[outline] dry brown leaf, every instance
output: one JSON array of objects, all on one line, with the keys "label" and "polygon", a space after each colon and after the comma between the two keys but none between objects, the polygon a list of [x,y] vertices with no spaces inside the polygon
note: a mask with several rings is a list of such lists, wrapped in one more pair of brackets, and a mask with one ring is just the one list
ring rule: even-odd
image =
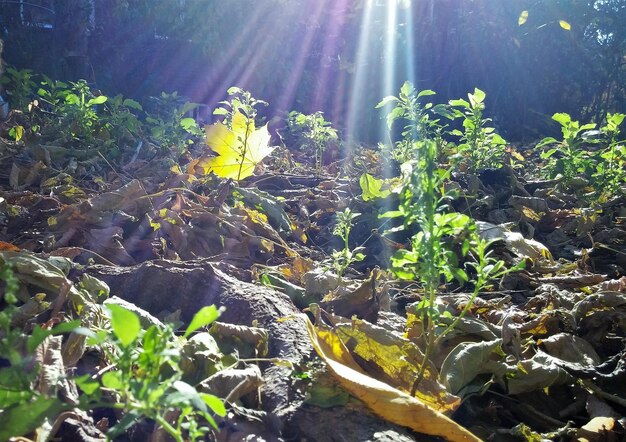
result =
[{"label": "dry brown leaf", "polygon": [[352,368],[346,364],[346,360],[352,359],[347,352],[340,351],[336,352],[333,347],[320,336],[318,331],[305,315],[305,320],[311,341],[317,353],[324,361],[343,387],[353,395],[365,403],[375,413],[384,419],[399,425],[405,426],[415,431],[430,435],[439,436],[453,442],[462,441],[481,441],[476,436],[446,416],[407,394],[395,389]]}]

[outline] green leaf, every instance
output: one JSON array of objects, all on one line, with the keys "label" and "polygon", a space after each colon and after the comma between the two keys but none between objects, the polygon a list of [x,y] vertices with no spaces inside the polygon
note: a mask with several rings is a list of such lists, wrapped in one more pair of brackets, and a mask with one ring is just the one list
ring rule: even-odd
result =
[{"label": "green leaf", "polygon": [[218,397],[214,395],[206,393],[199,393],[201,398],[210,409],[216,414],[221,417],[226,417],[226,408],[222,400]]},{"label": "green leaf", "polygon": [[539,148],[540,148],[549,144],[551,144],[558,143],[559,141],[552,137],[547,137],[543,139],[534,147]]},{"label": "green leaf", "polygon": [[108,371],[102,375],[101,379],[102,383],[105,387],[110,388],[116,390],[122,390],[124,387],[124,383],[122,382],[121,373],[118,371]]},{"label": "green leaf", "polygon": [[168,396],[167,402],[173,405],[182,404],[191,404],[197,409],[206,412],[207,410],[206,404],[194,387],[187,383],[182,381],[175,381],[172,386],[176,391]]},{"label": "green leaf", "polygon": [[48,336],[57,335],[67,333],[74,331],[80,326],[80,320],[74,320],[74,321],[63,323],[57,325],[51,329],[44,329],[40,326],[36,326],[33,330],[32,335],[28,338],[27,345],[28,350],[31,354]]},{"label": "green leaf", "polygon": [[468,109],[471,107],[470,104],[470,103],[463,99],[453,99],[455,100],[450,100],[449,103],[452,106],[463,107]]},{"label": "green leaf", "polygon": [[377,109],[383,107],[388,104],[393,102],[397,102],[398,100],[398,98],[394,96],[388,96],[386,97],[385,97],[374,107],[377,108]]},{"label": "green leaf", "polygon": [[18,436],[22,436],[31,432],[41,425],[46,418],[54,416],[60,412],[65,406],[56,398],[48,398],[41,396],[33,401],[25,403],[0,411],[0,440],[4,441]]},{"label": "green leaf", "polygon": [[417,98],[420,98],[424,96],[428,96],[437,95],[435,94],[437,93],[432,90],[427,89],[421,91],[417,94]]},{"label": "green leaf", "polygon": [[383,184],[385,184],[385,181],[377,178],[367,173],[363,173],[360,178],[359,183],[362,190],[362,197],[364,201],[367,201],[378,198],[384,198],[391,194],[390,190],[382,190]]},{"label": "green leaf", "polygon": [[521,26],[525,24],[527,20],[529,15],[529,11],[527,10],[525,10],[521,12],[518,18],[518,25]]},{"label": "green leaf", "polygon": [[188,117],[190,118],[184,118],[180,121],[180,125],[183,129],[188,131],[193,128],[198,126],[194,118]]},{"label": "green leaf", "polygon": [[99,96],[94,98],[87,101],[86,105],[88,106],[99,105],[104,103],[108,100],[107,96],[101,95]]},{"label": "green leaf", "polygon": [[401,96],[409,97],[410,95],[414,93],[414,87],[412,83],[408,81],[406,81],[401,88],[400,91]]},{"label": "green leaf", "polygon": [[188,337],[192,333],[198,329],[205,326],[210,324],[216,320],[220,315],[221,311],[214,305],[209,305],[211,306],[206,306],[201,309],[195,314],[190,323],[183,336]]},{"label": "green leaf", "polygon": [[90,396],[97,392],[100,388],[100,384],[96,380],[92,379],[88,373],[84,375],[76,378],[74,380],[76,384],[85,394]]},{"label": "green leaf", "polygon": [[571,29],[571,25],[568,22],[563,20],[559,20],[559,24],[561,27],[562,28],[568,31],[572,30]]},{"label": "green leaf", "polygon": [[472,105],[472,107],[475,107],[483,103],[484,100],[486,96],[485,92],[477,88],[476,87],[473,94],[468,94],[468,97]]},{"label": "green leaf", "polygon": [[135,341],[141,329],[141,326],[139,318],[135,313],[115,304],[109,304],[107,307],[111,313],[111,324],[114,334],[120,341],[123,347],[127,347]]},{"label": "green leaf", "polygon": [[141,104],[134,100],[127,98],[125,98],[122,104],[126,107],[140,111],[143,110]]},{"label": "green leaf", "polygon": [[569,114],[565,113],[555,113],[552,117],[553,120],[559,122],[562,126],[566,126],[567,124],[572,122],[571,116]]}]

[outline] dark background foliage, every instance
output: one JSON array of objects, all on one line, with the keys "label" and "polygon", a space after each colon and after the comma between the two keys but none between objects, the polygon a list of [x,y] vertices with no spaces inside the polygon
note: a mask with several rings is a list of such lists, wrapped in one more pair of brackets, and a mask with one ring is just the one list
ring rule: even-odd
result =
[{"label": "dark background foliage", "polygon": [[[4,59],[10,64],[61,79],[85,78],[94,86],[109,94],[121,93],[139,99],[173,89],[211,109],[231,85],[243,87],[270,103],[269,116],[295,109],[304,112],[325,111],[327,118],[340,127],[351,126],[356,139],[373,142],[379,139],[380,113],[373,109],[385,91],[383,71],[392,64],[392,93],[408,78],[420,89],[435,89],[438,102],[464,96],[476,86],[487,92],[487,106],[501,132],[511,140],[532,139],[559,129],[549,121],[553,112],[566,112],[581,120],[600,120],[606,111],[626,111],[626,0],[421,0],[412,2],[395,0],[62,0],[0,1],[0,35],[5,41]],[[399,2],[393,33],[395,51],[389,49],[388,3]],[[518,18],[523,10],[529,11],[528,21],[519,27]],[[569,32],[558,25],[560,19],[572,24]],[[369,3],[369,20],[364,20]]]}]

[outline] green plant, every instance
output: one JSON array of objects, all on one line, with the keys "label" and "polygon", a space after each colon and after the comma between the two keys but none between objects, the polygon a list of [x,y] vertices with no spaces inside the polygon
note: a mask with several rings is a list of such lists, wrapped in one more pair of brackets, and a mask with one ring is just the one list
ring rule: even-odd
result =
[{"label": "green plant", "polygon": [[152,105],[153,109],[146,118],[146,122],[150,131],[153,140],[163,151],[175,153],[177,155],[184,153],[189,145],[193,144],[193,140],[189,138],[190,135],[194,137],[200,137],[203,135],[194,118],[184,116],[199,105],[187,101],[176,92],[169,94],[164,92],[158,97],[151,97]]},{"label": "green plant", "polygon": [[141,132],[143,124],[136,113],[144,111],[142,107],[137,101],[118,95],[109,98],[105,104],[105,112],[102,116],[103,125],[103,129],[107,131],[114,143],[118,145],[127,145],[133,142]]},{"label": "green plant", "polygon": [[546,146],[554,146],[541,152],[540,157],[547,161],[544,170],[547,177],[554,178],[561,175],[566,184],[574,178],[578,176],[590,176],[593,169],[593,160],[590,153],[585,147],[585,143],[590,142],[597,142],[597,140],[584,139],[583,135],[585,131],[595,130],[596,124],[590,123],[581,125],[578,121],[573,121],[568,113],[555,113],[551,118],[560,124],[563,137],[564,138],[560,141],[552,137],[547,137],[540,141],[536,146],[537,150]]},{"label": "green plant", "polygon": [[[444,186],[449,179],[452,165],[442,169],[438,164],[440,141],[429,139],[412,139],[420,134],[419,128],[406,128],[403,134],[405,143],[410,143],[414,159],[401,165],[404,184],[400,191],[398,209],[381,215],[388,218],[401,218],[403,224],[391,231],[412,231],[410,248],[397,251],[391,258],[391,270],[399,279],[418,280],[422,283],[424,294],[416,312],[421,321],[424,332],[424,359],[412,389],[414,395],[423,375],[432,352],[439,340],[452,329],[465,314],[479,292],[484,289],[490,279],[500,277],[512,270],[504,267],[504,262],[493,259],[487,250],[488,243],[479,237],[474,222],[466,215],[449,211],[448,201],[456,195]],[[466,264],[474,268],[476,275],[472,282],[474,287],[470,302],[455,321],[440,334],[436,334],[436,327],[439,323],[439,314],[436,304],[440,283],[455,280],[461,283],[470,283],[468,274],[458,261],[465,256],[471,260]],[[403,111],[393,113],[389,123],[406,115],[418,115],[421,111],[407,108],[420,106],[417,100],[404,100],[400,98],[395,100]],[[420,123],[414,119],[409,119],[415,126]],[[471,111],[475,106],[469,105]]]},{"label": "green plant", "polygon": [[352,212],[348,207],[343,211],[336,214],[336,223],[334,227],[333,234],[341,238],[343,242],[343,248],[339,250],[334,250],[331,255],[330,262],[331,266],[337,275],[341,277],[349,266],[356,262],[362,261],[366,256],[360,252],[364,250],[361,246],[351,250],[349,246],[349,237],[354,221],[361,213]]},{"label": "green plant", "polygon": [[50,377],[38,382],[42,368],[44,356],[48,356],[44,348],[38,358],[34,352],[47,337],[77,330],[80,321],[64,322],[49,328],[36,326],[30,334],[25,333],[22,322],[24,318],[22,311],[25,306],[46,305],[45,295],[39,293],[28,303],[18,307],[19,281],[10,266],[4,264],[0,270],[0,281],[4,282],[3,292],[0,301],[0,352],[2,363],[0,370],[0,440],[7,440],[11,437],[26,434],[36,429],[48,417],[73,408],[71,404],[66,403],[54,394],[57,387],[54,383],[63,379],[64,374],[56,370],[57,367],[47,367],[43,377]]},{"label": "green plant", "polygon": [[447,106],[442,104],[434,105],[430,102],[422,103],[422,98],[437,94],[431,90],[423,90],[418,92],[411,83],[407,81],[403,85],[398,96],[387,96],[377,104],[376,108],[382,108],[390,104],[395,104],[386,117],[388,129],[391,130],[395,121],[403,119],[406,123],[401,134],[401,140],[391,143],[391,153],[394,159],[401,164],[415,159],[417,154],[414,150],[414,140],[433,139],[441,146],[443,142],[442,134],[445,127],[440,122],[438,115],[447,116],[451,119],[453,115]]},{"label": "green plant", "polygon": [[[211,413],[224,417],[226,411],[222,400],[210,394],[198,392],[195,387],[183,381],[183,371],[180,364],[181,358],[182,340],[176,336],[172,324],[162,328],[154,325],[143,331],[137,314],[116,305],[109,305],[111,329],[101,331],[89,340],[89,344],[99,346],[105,353],[112,369],[102,374],[99,382],[87,375],[76,380],[77,384],[86,394],[83,400],[85,407],[92,408],[101,406],[115,408],[123,410],[123,418],[109,431],[108,436],[113,438],[123,433],[140,419],[152,419],[177,441],[200,439],[213,431],[200,423],[204,420],[216,431],[218,427]],[[219,315],[219,310],[212,305],[202,309],[195,315],[182,337],[187,338],[194,331],[215,321]],[[113,392],[120,399],[112,403],[103,400],[103,391]]]},{"label": "green plant", "polygon": [[6,86],[6,90],[13,108],[23,111],[26,111],[34,96],[36,84],[33,79],[34,77],[32,70],[28,69],[19,70],[13,67],[8,66],[0,79],[0,83]]},{"label": "green plant", "polygon": [[620,127],[626,115],[619,113],[608,113],[606,119],[606,124],[600,130],[608,143],[607,147],[598,153],[599,160],[596,166],[593,176],[594,180],[598,183],[598,188],[603,189],[604,193],[611,195],[618,191],[623,183],[626,183],[626,150],[623,139],[619,141]]},{"label": "green plant", "polygon": [[[185,373],[181,363],[181,352],[188,337],[196,330],[210,324],[219,317],[220,311],[213,306],[204,307],[194,316],[182,337],[177,337],[171,324],[160,327],[153,325],[143,331],[138,315],[117,305],[108,305],[110,324],[96,333],[79,327],[80,320],[59,323],[53,327],[35,326],[31,333],[26,333],[23,327],[25,307],[37,305],[41,311],[50,308],[43,293],[36,295],[28,303],[18,307],[19,281],[9,266],[5,264],[0,270],[0,279],[4,284],[0,305],[0,352],[2,363],[0,370],[0,441],[42,430],[45,420],[55,419],[60,413],[74,409],[91,410],[98,408],[111,408],[119,411],[122,417],[118,423],[109,430],[108,437],[115,438],[140,420],[152,419],[177,441],[202,439],[218,428],[213,416],[224,416],[226,411],[223,402],[213,395],[197,391],[195,387],[185,382]],[[88,345],[100,347],[110,365],[97,374],[68,379],[61,357],[61,342],[59,338],[56,346],[45,340],[49,337],[69,332],[88,335]],[[66,389],[69,382],[75,382],[80,389],[79,399],[66,399],[56,392],[64,385]]]},{"label": "green plant", "polygon": [[64,100],[58,107],[57,111],[61,116],[61,121],[62,125],[68,128],[72,137],[82,139],[91,139],[95,137],[100,128],[99,117],[95,107],[102,104],[107,101],[107,97],[103,95],[95,96],[85,80],[80,80],[76,82],[70,82],[70,88],[64,96]]},{"label": "green plant", "polygon": [[330,122],[326,121],[321,111],[307,115],[299,112],[293,111],[289,113],[287,121],[287,129],[290,135],[295,138],[295,141],[301,150],[315,153],[315,162],[317,173],[321,172],[323,154],[329,146],[338,142],[338,135],[337,130],[332,127]]},{"label": "green plant", "polygon": [[228,88],[227,93],[231,98],[220,102],[222,106],[218,107],[214,110],[213,115],[220,116],[224,116],[223,123],[232,130],[233,118],[237,112],[243,114],[248,122],[257,120],[258,106],[268,106],[267,102],[254,98],[249,91],[244,90],[238,87],[233,87]]},{"label": "green plant", "polygon": [[452,118],[462,117],[463,131],[454,128],[450,133],[460,138],[457,148],[459,159],[472,172],[487,168],[498,168],[502,166],[505,153],[505,140],[495,132],[495,128],[488,126],[492,119],[482,117],[485,107],[484,100],[486,95],[482,90],[475,88],[473,93],[468,94],[468,101],[463,99],[450,100],[449,104],[453,107]]}]

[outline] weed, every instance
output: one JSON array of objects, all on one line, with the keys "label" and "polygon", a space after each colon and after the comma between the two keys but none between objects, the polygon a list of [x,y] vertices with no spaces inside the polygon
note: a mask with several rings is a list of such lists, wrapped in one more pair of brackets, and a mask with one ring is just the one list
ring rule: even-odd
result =
[{"label": "weed", "polygon": [[343,242],[343,248],[339,250],[334,250],[331,255],[330,262],[331,266],[337,275],[341,277],[349,266],[356,262],[362,261],[366,256],[360,252],[364,249],[360,247],[351,250],[349,246],[349,236],[352,228],[353,222],[361,213],[352,212],[348,207],[343,211],[337,213],[337,218],[333,234],[341,238]]},{"label": "weed", "polygon": [[[103,349],[113,369],[102,374],[100,383],[86,375],[76,380],[78,385],[86,394],[81,401],[90,408],[101,406],[121,409],[125,415],[107,434],[112,438],[121,435],[140,419],[152,419],[177,441],[183,441],[186,433],[190,441],[203,438],[213,430],[199,423],[205,419],[215,431],[218,427],[211,413],[224,417],[226,411],[221,400],[213,395],[198,392],[195,387],[183,381],[183,371],[180,364],[182,344],[180,339],[176,336],[172,324],[161,328],[153,325],[144,331],[136,314],[116,305],[109,305],[111,329],[102,331],[89,340],[89,344],[98,346]],[[199,328],[211,323],[219,316],[219,312],[213,305],[200,310],[192,320],[184,335],[186,337]],[[114,392],[120,399],[114,403],[103,402],[103,389]]]},{"label": "weed", "polygon": [[322,112],[316,112],[308,115],[295,111],[289,113],[287,121],[287,128],[289,135],[295,139],[295,142],[301,150],[315,153],[316,172],[321,173],[323,153],[332,145],[338,142],[338,135],[337,130],[332,127],[330,122],[326,121]]},{"label": "weed", "polygon": [[154,109],[152,113],[146,117],[146,122],[150,131],[152,138],[157,145],[160,146],[162,151],[171,152],[178,156],[186,151],[188,146],[194,142],[188,136],[200,137],[203,135],[194,118],[184,116],[199,105],[187,101],[175,92],[170,94],[163,92],[159,97],[151,97],[152,102]]},{"label": "weed", "polygon": [[391,104],[396,104],[387,115],[387,126],[390,131],[396,120],[405,120],[406,124],[403,129],[401,140],[392,144],[391,151],[393,158],[401,164],[416,158],[413,141],[417,140],[432,139],[436,140],[439,145],[443,144],[442,134],[444,127],[436,115],[442,115],[453,118],[447,106],[440,104],[434,105],[430,102],[422,103],[422,98],[436,94],[431,90],[423,90],[418,92],[410,82],[405,82],[401,88],[398,96],[387,96],[381,102],[377,104],[376,108],[381,108]]},{"label": "weed", "polygon": [[487,168],[499,168],[503,165],[506,141],[495,132],[495,128],[488,126],[492,119],[482,117],[485,107],[484,102],[486,95],[482,90],[475,88],[474,92],[468,94],[468,101],[463,99],[452,100],[448,103],[453,107],[453,118],[462,117],[463,131],[456,129],[449,133],[460,138],[460,143],[456,146],[461,160],[472,173]]},{"label": "weed", "polygon": [[564,138],[560,141],[552,137],[543,138],[536,146],[537,150],[546,146],[553,146],[546,150],[543,150],[540,155],[542,159],[547,160],[544,170],[548,178],[562,177],[566,184],[574,178],[578,176],[588,176],[592,173],[593,167],[593,162],[590,152],[584,148],[587,141],[594,142],[598,140],[586,140],[583,136],[583,132],[592,130],[596,128],[596,124],[592,123],[582,125],[577,121],[572,120],[570,115],[566,113],[555,113],[551,118],[560,124],[563,137]]},{"label": "weed", "polygon": [[608,113],[606,119],[606,123],[600,130],[608,144],[606,148],[599,152],[598,159],[593,177],[599,188],[607,195],[611,195],[617,192],[626,181],[626,150],[623,140],[619,140],[620,129],[619,128],[626,116],[625,114],[617,113],[612,114]]},{"label": "weed", "polygon": [[246,91],[238,87],[231,87],[227,90],[227,94],[232,98],[220,102],[221,106],[215,109],[213,114],[219,116],[224,116],[223,124],[232,129],[233,117],[238,112],[243,114],[248,121],[256,121],[257,114],[259,106],[267,106],[268,102],[254,98],[249,91]]},{"label": "weed", "polygon": [[33,79],[34,77],[32,70],[28,69],[19,70],[13,67],[8,66],[0,79],[0,83],[5,84],[9,100],[13,108],[23,111],[26,111],[28,107],[35,95],[36,84]]},{"label": "weed", "polygon": [[[410,249],[398,250],[391,259],[391,270],[399,279],[418,280],[423,284],[424,295],[417,312],[423,325],[425,344],[424,360],[412,389],[414,394],[420,382],[431,353],[440,339],[452,329],[466,312],[474,299],[490,279],[502,276],[512,270],[504,268],[504,262],[491,258],[487,249],[489,243],[480,239],[473,221],[466,215],[449,211],[448,201],[455,196],[454,192],[447,190],[445,184],[450,178],[451,167],[439,168],[438,161],[441,139],[413,138],[419,136],[429,136],[423,129],[424,119],[422,108],[417,99],[419,94],[405,84],[400,97],[386,98],[387,102],[394,101],[398,104],[388,119],[390,127],[397,118],[406,118],[415,128],[406,127],[403,133],[403,142],[410,144],[414,159],[401,165],[404,185],[399,194],[400,202],[397,210],[384,213],[382,217],[402,219],[403,225],[392,230],[418,231],[412,235]],[[435,302],[441,282],[450,282],[455,279],[461,283],[469,282],[468,274],[459,264],[459,256],[473,259],[468,265],[473,266],[477,276],[473,281],[474,289],[471,300],[455,321],[438,336],[434,332],[440,318]],[[479,111],[483,96],[478,95],[473,104],[468,103],[468,119],[478,124],[474,129],[481,131],[483,121]],[[482,140],[484,133],[474,140]],[[474,139],[468,135],[468,142]]]}]

